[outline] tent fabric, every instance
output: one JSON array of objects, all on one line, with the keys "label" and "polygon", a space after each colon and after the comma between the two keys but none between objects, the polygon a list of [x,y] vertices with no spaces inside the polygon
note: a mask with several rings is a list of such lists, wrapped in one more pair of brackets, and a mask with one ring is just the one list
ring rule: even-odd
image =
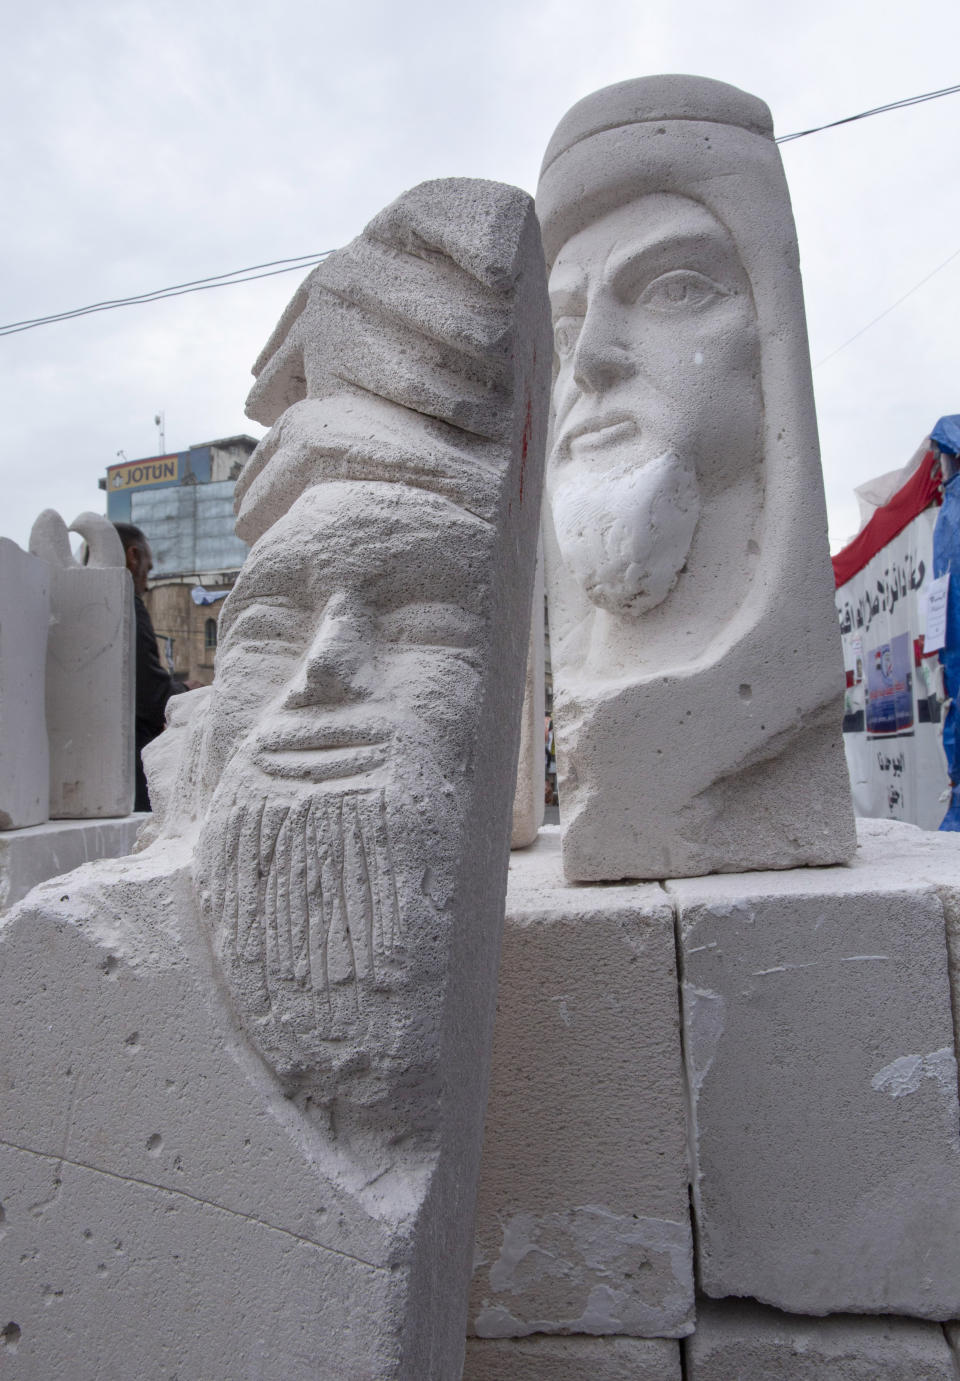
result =
[{"label": "tent fabric", "polygon": [[937,444],[942,450],[954,456],[960,455],[960,415],[949,415],[941,418],[936,425],[931,434],[931,440]]},{"label": "tent fabric", "polygon": [[960,831],[960,727],[956,702],[960,686],[960,473],[948,481],[944,488],[943,504],[937,519],[933,539],[933,565],[935,578],[950,573],[951,577],[947,598],[946,643],[940,654],[948,700],[943,725],[943,744],[952,791],[949,807],[939,829],[943,831]]},{"label": "tent fabric", "polygon": [[836,588],[844,585],[851,579],[912,521],[932,503],[940,501],[940,470],[938,453],[933,449],[929,449],[915,472],[882,508],[878,510],[858,535],[832,559]]}]

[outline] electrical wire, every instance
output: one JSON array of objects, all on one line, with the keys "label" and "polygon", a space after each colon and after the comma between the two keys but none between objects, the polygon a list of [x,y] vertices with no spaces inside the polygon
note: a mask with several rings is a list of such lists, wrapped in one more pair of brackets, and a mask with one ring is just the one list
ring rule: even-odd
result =
[{"label": "electrical wire", "polygon": [[[41,326],[127,306],[138,305],[200,291],[242,283],[304,269],[317,263],[334,251],[328,250],[316,254],[276,260],[237,270],[118,299],[107,300],[76,309],[11,323],[0,326],[0,336],[12,335]],[[819,126],[778,137],[775,142],[783,144],[820,132],[891,111],[922,103],[960,92],[960,83],[949,87],[893,102]],[[832,353],[836,354],[898,305],[956,256],[952,256],[907,293]],[[824,364],[832,355],[819,362]]]},{"label": "electrical wire", "polygon": [[960,255],[960,249],[957,249],[940,264],[912,287],[899,298],[827,355],[813,365],[815,370],[833,358],[896,308],[950,263]]},{"label": "electrical wire", "polygon": [[819,126],[778,137],[774,142],[781,144],[793,141],[809,135],[891,111],[904,108],[960,92],[960,83],[946,88],[893,102]]},{"label": "electrical wire", "polygon": [[[10,323],[0,327],[0,336],[14,334],[40,326],[126,306],[137,305],[219,287],[223,287],[305,269],[319,262],[332,251],[328,250],[311,255],[302,255],[292,259],[280,259],[249,267],[123,298],[102,301],[83,307],[41,317]],[[272,268],[276,263],[288,267]],[[267,272],[252,272],[256,269],[265,269]]]}]

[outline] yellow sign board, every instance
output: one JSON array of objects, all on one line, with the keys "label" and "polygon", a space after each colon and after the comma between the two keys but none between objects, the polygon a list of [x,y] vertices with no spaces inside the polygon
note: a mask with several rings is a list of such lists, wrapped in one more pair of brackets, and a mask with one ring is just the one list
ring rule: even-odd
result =
[{"label": "yellow sign board", "polygon": [[160,483],[175,482],[179,477],[179,455],[172,455],[133,463],[129,463],[108,467],[107,489],[112,491]]}]

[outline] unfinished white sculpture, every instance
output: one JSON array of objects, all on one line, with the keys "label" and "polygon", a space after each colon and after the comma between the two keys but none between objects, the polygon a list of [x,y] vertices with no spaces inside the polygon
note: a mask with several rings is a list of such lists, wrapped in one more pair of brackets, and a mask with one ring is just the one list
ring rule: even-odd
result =
[{"label": "unfinished white sculpture", "polygon": [[847,860],[856,842],[840,734],[842,679],[795,231],[769,112],[762,102],[722,83],[691,77],[656,77],[621,83],[583,99],[563,118],[546,152],[537,197],[548,263],[555,333],[556,371],[544,528],[565,871],[573,881],[655,878]]},{"label": "unfinished white sculpture", "polygon": [[[136,859],[94,866],[28,898],[5,922],[0,976],[14,975],[38,1004],[39,1041],[13,1040],[18,1090],[41,1084],[39,1069],[70,1070],[69,1157],[91,1175],[54,1197],[11,1305],[37,1373],[51,1375],[74,1335],[56,1334],[36,1281],[56,1275],[54,1257],[77,1217],[97,1214],[92,1234],[122,1239],[129,1269],[116,1281],[109,1316],[93,1307],[96,1280],[77,1279],[67,1315],[86,1304],[82,1357],[70,1356],[71,1376],[121,1376],[118,1340],[135,1325],[140,1347],[183,1374],[228,1381],[243,1373],[278,1381],[457,1377],[462,1366],[475,1194],[494,1007],[548,403],[549,314],[539,232],[530,197],[499,184],[449,179],[408,192],[309,278],[265,355],[252,405],[263,419],[268,386],[287,408],[237,484],[241,531],[257,541],[223,609],[214,686],[171,701],[168,729],[145,754],[155,814]],[[63,1081],[49,1080],[50,1098],[0,1094],[0,1120],[18,1130],[16,1206],[43,1198],[34,1181],[63,1143]],[[150,1229],[151,1207],[167,1201],[179,1210]],[[96,1117],[77,1086],[106,1101]]]},{"label": "unfinished white sculpture", "polygon": [[50,570],[46,562],[23,551],[14,541],[0,537],[0,830],[16,829],[40,824],[48,818],[49,792],[49,766],[48,743],[44,711],[44,685],[49,609]]},{"label": "unfinished white sculpture", "polygon": [[[126,569],[123,547],[115,528],[104,516],[85,511],[67,528],[60,514],[49,508],[40,514],[31,531],[30,550],[51,566],[50,621],[46,666],[46,716],[50,753],[50,818],[124,817],[133,810],[134,786],[135,630],[132,581]],[[87,544],[87,562],[82,565],[71,553],[69,531],[81,535]]]}]

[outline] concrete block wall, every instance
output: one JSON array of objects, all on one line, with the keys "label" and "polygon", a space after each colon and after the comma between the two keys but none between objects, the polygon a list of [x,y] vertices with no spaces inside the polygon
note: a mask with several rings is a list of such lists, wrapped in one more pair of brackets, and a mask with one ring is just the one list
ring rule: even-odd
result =
[{"label": "concrete block wall", "polygon": [[476,1252],[465,1381],[531,1381],[577,1375],[674,1378],[682,1365],[688,1381],[836,1375],[841,1378],[960,1377],[960,1109],[953,1010],[960,1012],[960,840],[889,822],[860,821],[857,857],[849,867],[714,876],[655,884],[572,887],[561,879],[558,830],[547,827],[531,850],[512,855],[490,1099],[477,1215]]}]

